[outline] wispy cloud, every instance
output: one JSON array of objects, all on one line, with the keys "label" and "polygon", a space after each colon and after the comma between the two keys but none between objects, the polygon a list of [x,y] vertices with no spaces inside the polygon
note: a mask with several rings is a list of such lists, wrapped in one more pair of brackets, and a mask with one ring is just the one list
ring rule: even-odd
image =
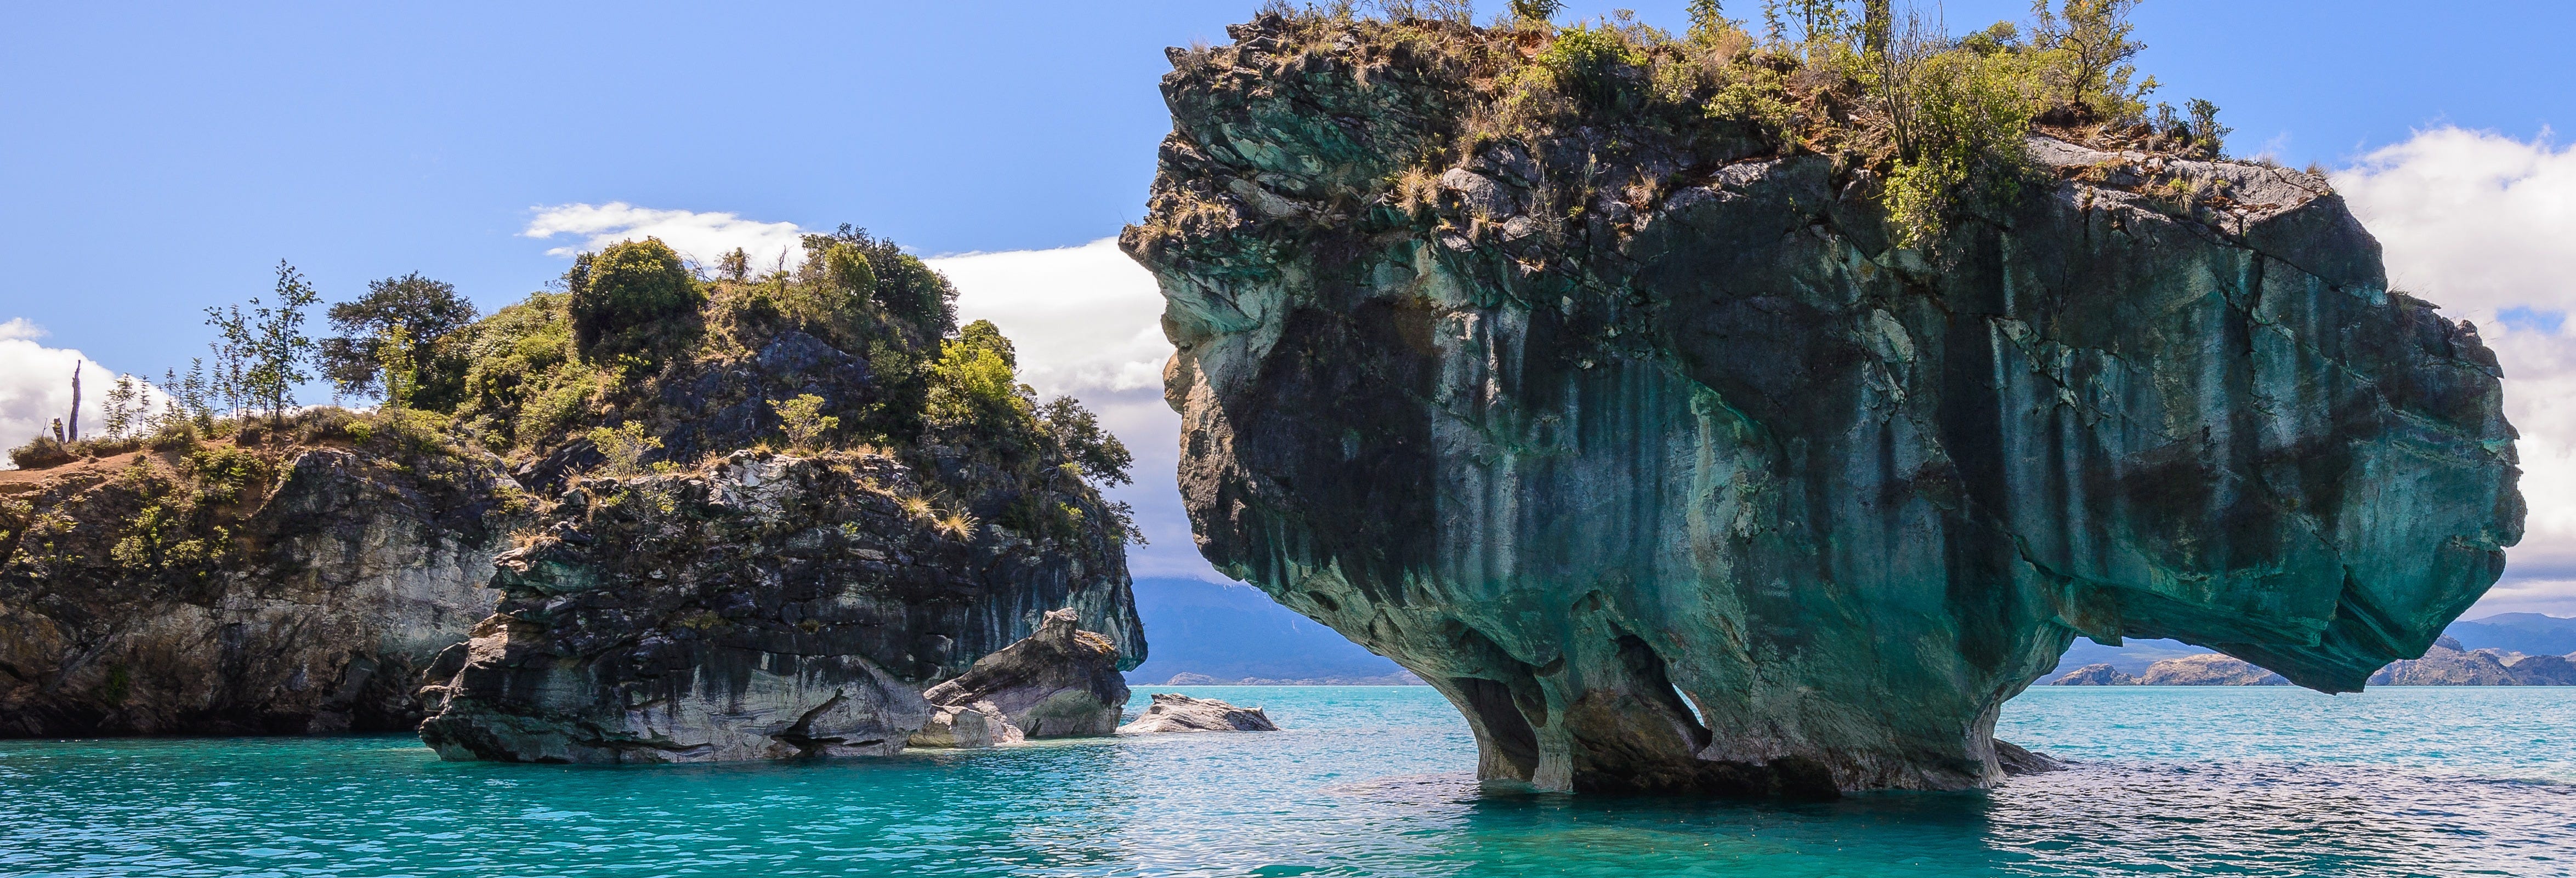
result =
[{"label": "wispy cloud", "polygon": [[551,255],[569,257],[585,251],[595,251],[626,240],[658,238],[688,259],[707,265],[738,247],[746,251],[755,270],[794,266],[801,258],[801,236],[806,231],[789,222],[758,222],[730,212],[704,212],[642,208],[621,201],[597,205],[582,203],[539,208],[522,235],[547,241],[570,235],[578,242],[546,251]]},{"label": "wispy cloud", "polygon": [[2513,549],[2506,579],[2477,611],[2524,610],[2576,613],[2576,584],[2565,573],[2576,568],[2576,331],[2567,315],[2576,303],[2576,205],[2576,149],[2558,148],[2545,138],[2528,143],[2486,132],[2441,127],[2366,156],[2353,168],[2334,174],[2334,182],[2384,247],[2392,284],[2443,305],[2452,317],[2474,321],[2504,367],[2507,415],[2521,433],[2522,490],[2530,507],[2527,536]]}]

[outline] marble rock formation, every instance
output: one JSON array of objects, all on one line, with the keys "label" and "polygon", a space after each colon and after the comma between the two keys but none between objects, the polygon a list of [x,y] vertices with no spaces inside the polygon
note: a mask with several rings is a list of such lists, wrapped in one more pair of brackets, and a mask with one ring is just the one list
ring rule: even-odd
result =
[{"label": "marble rock formation", "polygon": [[956,533],[903,502],[919,489],[910,470],[885,455],[837,452],[805,457],[744,450],[683,473],[577,481],[545,509],[544,524],[501,558],[491,584],[505,595],[471,640],[441,655],[426,693],[441,709],[420,726],[422,738],[446,758],[554,762],[696,762],[815,756],[884,755],[899,751],[933,714],[921,690],[970,670],[978,660],[1037,631],[1052,608],[1100,633],[1086,641],[1112,669],[1142,659],[1119,541],[1109,535],[1084,547],[1040,546],[996,526]]},{"label": "marble rock formation", "polygon": [[[2175,638],[2225,651],[2322,691],[2353,691],[2387,661],[2415,656],[2495,581],[2523,518],[2497,363],[2471,327],[2388,285],[2375,243],[2323,178],[2276,167],[2104,151],[2038,138],[2029,153],[2045,180],[1921,248],[1898,248],[1872,182],[1831,157],[1783,152],[1739,126],[1611,115],[1560,122],[1541,134],[1458,137],[1485,99],[1463,64],[1361,31],[1309,40],[1267,15],[1218,48],[1175,52],[1163,89],[1173,116],[1147,218],[1121,238],[1166,296],[1166,398],[1184,419],[1179,482],[1203,554],[1218,567],[1419,674],[1463,712],[1478,741],[1480,776],[1552,789],[1761,792],[1983,786],[2002,776],[1990,731],[2004,702],[2049,670],[2074,636]],[[2170,192],[2228,193],[2179,203]]]},{"label": "marble rock formation", "polygon": [[525,499],[497,459],[452,448],[382,454],[342,443],[140,451],[84,464],[6,473],[0,484],[0,737],[287,734],[409,730],[424,714],[414,695],[421,669],[489,612],[496,596],[482,588]]},{"label": "marble rock formation", "polygon": [[1078,628],[1077,615],[1069,609],[1047,613],[1035,634],[978,660],[967,672],[930,688],[923,696],[935,708],[930,722],[910,739],[913,747],[979,747],[1033,738],[1101,736],[1114,733],[1130,691],[1118,669],[1118,647],[1105,636]]},{"label": "marble rock formation", "polygon": [[2109,664],[2096,664],[2084,665],[2053,680],[2050,685],[2071,686],[2089,686],[2134,685],[2138,683],[2137,679]]},{"label": "marble rock formation", "polygon": [[1244,731],[1278,731],[1277,727],[1260,707],[1242,708],[1221,700],[1197,698],[1177,693],[1155,693],[1147,710],[1134,721],[1118,728],[1118,734]]}]

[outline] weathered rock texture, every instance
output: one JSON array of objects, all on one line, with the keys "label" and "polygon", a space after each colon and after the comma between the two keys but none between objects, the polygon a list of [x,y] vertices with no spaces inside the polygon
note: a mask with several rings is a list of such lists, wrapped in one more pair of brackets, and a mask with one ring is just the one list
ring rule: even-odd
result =
[{"label": "weathered rock texture", "polygon": [[1047,613],[1035,634],[978,660],[967,672],[930,688],[923,696],[936,708],[931,721],[911,742],[918,747],[976,747],[1031,738],[1102,736],[1115,731],[1130,692],[1120,672],[1118,646],[1100,634],[1078,628],[1077,615],[1069,609]]},{"label": "weathered rock texture", "polygon": [[[1557,789],[1764,790],[1975,787],[2000,777],[1990,732],[2002,703],[2049,669],[2073,638],[2171,637],[2228,651],[2317,689],[2351,692],[2386,661],[2417,655],[2496,579],[2522,518],[2495,360],[2472,331],[2386,284],[2377,246],[2321,178],[2271,167],[2110,154],[2041,141],[2034,156],[2054,175],[1995,216],[1967,218],[1924,252],[1894,248],[1871,184],[1821,156],[1778,153],[1732,126],[1651,130],[1605,114],[1532,141],[1455,139],[1478,97],[1437,57],[1361,38],[1286,45],[1266,18],[1225,48],[1180,53],[1163,87],[1177,126],[1164,145],[1149,218],[1122,238],[1167,296],[1167,398],[1184,418],[1180,485],[1204,554],[1221,569],[1418,673],[1461,709],[1478,738],[1482,776]],[[1436,204],[1409,203],[1398,181],[1437,178]],[[2165,199],[2177,179],[2226,198]]]},{"label": "weathered rock texture", "polygon": [[1261,707],[1241,708],[1221,700],[1196,698],[1176,693],[1155,693],[1147,710],[1134,721],[1116,729],[1119,734],[1244,731],[1278,731],[1277,727]]},{"label": "weathered rock texture", "polygon": [[490,611],[492,558],[526,501],[495,458],[432,450],[405,453],[309,445],[236,449],[223,443],[206,454],[144,451],[77,466],[9,473],[0,490],[10,507],[0,519],[0,737],[159,734],[262,734],[411,729],[424,714],[414,695],[421,669]]},{"label": "weathered rock texture", "polygon": [[1132,610],[1119,535],[1102,530],[1080,545],[1031,542],[993,525],[958,534],[905,500],[920,491],[912,472],[887,456],[846,452],[802,457],[746,450],[689,473],[580,480],[546,508],[544,530],[502,556],[492,584],[506,595],[472,640],[441,658],[430,693],[443,709],[420,727],[423,738],[447,758],[563,762],[690,762],[824,755],[882,755],[900,750],[931,716],[921,689],[968,671],[976,660],[1031,635],[1051,609],[1107,635],[1090,635],[1110,675],[1141,658],[1142,636]]}]

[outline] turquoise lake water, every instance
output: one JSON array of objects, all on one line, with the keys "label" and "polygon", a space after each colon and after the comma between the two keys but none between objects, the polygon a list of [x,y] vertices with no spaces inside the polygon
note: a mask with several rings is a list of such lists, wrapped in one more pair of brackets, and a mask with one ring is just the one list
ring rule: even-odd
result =
[{"label": "turquoise lake water", "polygon": [[1450,707],[1426,688],[1143,687],[1262,704],[1290,731],[1273,734],[1165,735],[830,763],[606,768],[441,763],[410,737],[0,742],[0,876],[1222,875],[1557,876],[2576,875],[2576,688],[2391,688],[2337,698],[2286,688],[2039,688],[2008,707],[2001,736],[2078,764],[1981,793],[1866,795],[1815,806],[1477,792],[1471,740]]}]

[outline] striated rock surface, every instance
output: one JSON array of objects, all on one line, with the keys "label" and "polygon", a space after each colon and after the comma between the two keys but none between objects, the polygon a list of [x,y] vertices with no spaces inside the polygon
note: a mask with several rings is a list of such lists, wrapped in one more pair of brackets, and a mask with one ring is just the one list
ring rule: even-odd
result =
[{"label": "striated rock surface", "polygon": [[2081,667],[2052,681],[2050,685],[2069,686],[2091,686],[2134,685],[2139,682],[2135,677],[2108,664],[2093,664]]},{"label": "striated rock surface", "polygon": [[223,735],[408,730],[425,714],[414,696],[421,670],[491,610],[492,557],[529,503],[495,458],[397,436],[341,433],[350,416],[326,409],[303,418],[306,435],[285,443],[238,447],[229,442],[133,452],[79,465],[5,473],[0,481],[0,738],[170,734]]},{"label": "striated rock surface", "polygon": [[1155,693],[1147,710],[1133,722],[1117,728],[1119,734],[1244,731],[1278,731],[1261,707],[1241,708],[1220,700],[1202,699],[1176,693]]},{"label": "striated rock surface", "polygon": [[1077,615],[1070,609],[1049,612],[1033,635],[980,659],[966,672],[929,689],[923,696],[937,709],[932,722],[911,740],[916,747],[977,747],[1031,738],[1098,736],[1114,733],[1130,692],[1119,670],[1119,650],[1106,636],[1078,628]]},{"label": "striated rock surface", "polygon": [[1481,776],[1553,789],[1670,789],[1747,793],[1982,786],[2002,776],[1990,729],[2003,702],[2049,669],[2073,638],[2169,637],[2216,648],[2323,691],[2353,691],[2387,661],[2416,656],[2496,579],[2523,516],[2495,359],[2470,327],[2387,285],[2376,245],[2322,178],[2277,168],[2103,151],[2040,138],[2030,156],[2045,179],[1923,249],[1897,248],[1871,181],[1833,158],[1784,149],[1737,126],[1595,114],[1528,136],[1458,137],[1482,99],[1465,66],[1393,37],[1293,34],[1267,16],[1212,50],[1179,53],[1163,87],[1177,126],[1162,148],[1150,216],[1121,239],[1167,296],[1167,398],[1184,419],[1180,485],[1204,554],[1218,567],[1419,674],[1463,711],[1479,743]]},{"label": "striated rock surface", "polygon": [[920,489],[911,471],[887,456],[849,451],[800,456],[744,450],[677,474],[579,480],[548,508],[541,528],[501,558],[491,584],[506,596],[470,642],[443,655],[428,693],[442,709],[421,726],[422,738],[447,758],[555,762],[699,762],[802,756],[881,755],[898,751],[932,716],[921,689],[966,673],[978,660],[1038,631],[1049,610],[1107,633],[1082,641],[1100,667],[1132,666],[1143,646],[1127,598],[1123,553],[1113,533],[1076,545],[1036,543],[990,525],[961,534],[908,500]]},{"label": "striated rock surface", "polygon": [[2213,653],[2157,661],[2135,680],[2142,685],[2173,686],[2230,686],[2287,685],[2291,682],[2280,675],[2248,662],[2227,655]]},{"label": "striated rock surface", "polygon": [[2043,773],[2065,769],[2067,765],[2059,760],[2001,740],[1994,740],[1993,744],[1998,764],[2003,773],[2016,776]]}]

